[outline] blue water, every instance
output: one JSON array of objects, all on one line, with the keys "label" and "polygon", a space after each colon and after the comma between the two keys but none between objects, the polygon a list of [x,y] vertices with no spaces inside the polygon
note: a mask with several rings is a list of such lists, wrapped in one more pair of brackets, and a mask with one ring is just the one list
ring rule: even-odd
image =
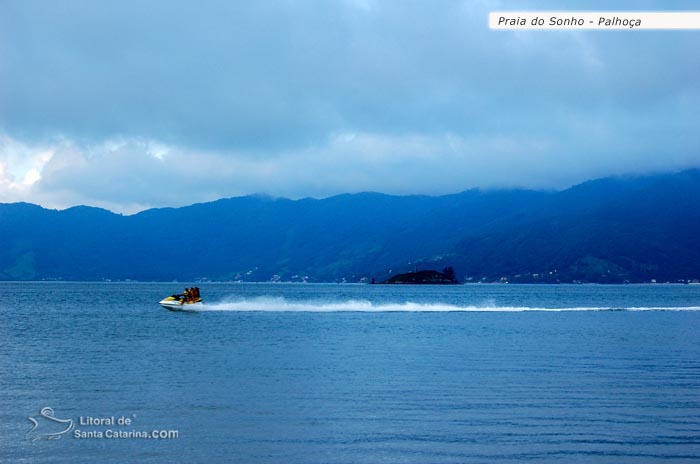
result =
[{"label": "blue water", "polygon": [[[0,283],[0,462],[124,462],[345,463],[700,462],[700,286],[564,286],[473,285],[448,287],[333,285],[199,284],[207,304],[199,314],[173,313],[158,307],[157,301],[185,284],[63,283]],[[177,431],[177,438],[76,438],[77,431]],[[126,417],[133,422],[127,426],[87,426],[76,424],[81,417]],[[74,429],[54,440],[45,437],[63,426],[39,415],[42,408],[51,407],[56,419],[74,421]],[[31,415],[40,425],[32,432]]]}]

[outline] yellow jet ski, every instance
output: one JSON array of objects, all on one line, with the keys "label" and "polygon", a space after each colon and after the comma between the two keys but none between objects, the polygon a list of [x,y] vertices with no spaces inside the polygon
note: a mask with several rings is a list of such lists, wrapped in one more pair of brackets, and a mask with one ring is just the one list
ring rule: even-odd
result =
[{"label": "yellow jet ski", "polygon": [[173,311],[196,311],[203,306],[201,297],[192,298],[188,298],[183,294],[178,294],[169,296],[160,301],[159,304],[166,309]]}]

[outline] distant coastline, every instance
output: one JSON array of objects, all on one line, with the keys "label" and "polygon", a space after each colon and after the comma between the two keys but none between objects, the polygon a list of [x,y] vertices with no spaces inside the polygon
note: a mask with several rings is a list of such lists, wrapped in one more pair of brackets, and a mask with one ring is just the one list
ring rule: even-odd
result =
[{"label": "distant coastline", "polygon": [[[165,280],[106,279],[62,279],[58,278],[40,279],[14,279],[0,278],[0,282],[17,283],[92,283],[137,284],[144,283],[175,284],[287,284],[302,285],[306,284],[343,285],[366,285],[371,284],[371,279],[363,278],[359,281],[337,280],[225,280],[212,279],[208,280],[189,279]],[[497,279],[498,280],[471,280],[456,283],[462,285],[700,285],[700,282],[682,280],[661,282],[592,282],[570,281],[513,281]],[[387,281],[381,281],[374,284],[381,285]],[[390,282],[390,284],[404,282]]]},{"label": "distant coastline", "polygon": [[179,208],[151,209],[128,217],[90,206],[57,211],[26,203],[0,203],[0,281],[276,282],[369,283],[373,277],[379,282],[420,269],[441,269],[453,265],[458,281],[465,283],[506,283],[551,284],[700,283],[700,248],[696,237],[700,226],[700,169],[638,177],[613,177],[589,181],[559,192],[523,190],[469,190],[458,194],[439,196],[396,196],[373,193],[346,194],[324,199],[291,200],[257,195],[226,199]]}]

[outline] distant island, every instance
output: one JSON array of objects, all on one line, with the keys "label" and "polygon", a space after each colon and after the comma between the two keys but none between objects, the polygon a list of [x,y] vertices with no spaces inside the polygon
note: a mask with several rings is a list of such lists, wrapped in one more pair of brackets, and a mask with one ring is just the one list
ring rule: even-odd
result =
[{"label": "distant island", "polygon": [[444,285],[445,284],[450,285],[459,284],[459,282],[456,278],[454,269],[451,267],[447,267],[441,272],[433,270],[424,270],[400,274],[393,276],[379,284],[409,284],[413,285],[420,284]]}]

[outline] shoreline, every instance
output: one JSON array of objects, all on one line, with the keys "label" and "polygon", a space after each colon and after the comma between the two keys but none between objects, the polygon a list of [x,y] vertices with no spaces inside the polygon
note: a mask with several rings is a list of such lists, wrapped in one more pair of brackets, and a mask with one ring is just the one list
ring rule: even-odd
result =
[{"label": "shoreline", "polygon": [[453,288],[464,286],[564,286],[678,286],[696,286],[700,287],[700,283],[688,282],[660,282],[600,283],[593,282],[579,283],[570,282],[550,283],[520,283],[498,282],[470,282],[446,285],[442,284],[374,284],[359,282],[282,282],[260,281],[199,281],[195,280],[169,281],[103,280],[0,280],[0,285],[6,283],[30,283],[49,284],[54,283],[77,284],[165,284],[189,285],[193,284],[202,285],[214,284],[243,285],[298,285],[302,286],[313,285],[369,286],[374,287],[396,286],[405,287],[449,287]]}]

